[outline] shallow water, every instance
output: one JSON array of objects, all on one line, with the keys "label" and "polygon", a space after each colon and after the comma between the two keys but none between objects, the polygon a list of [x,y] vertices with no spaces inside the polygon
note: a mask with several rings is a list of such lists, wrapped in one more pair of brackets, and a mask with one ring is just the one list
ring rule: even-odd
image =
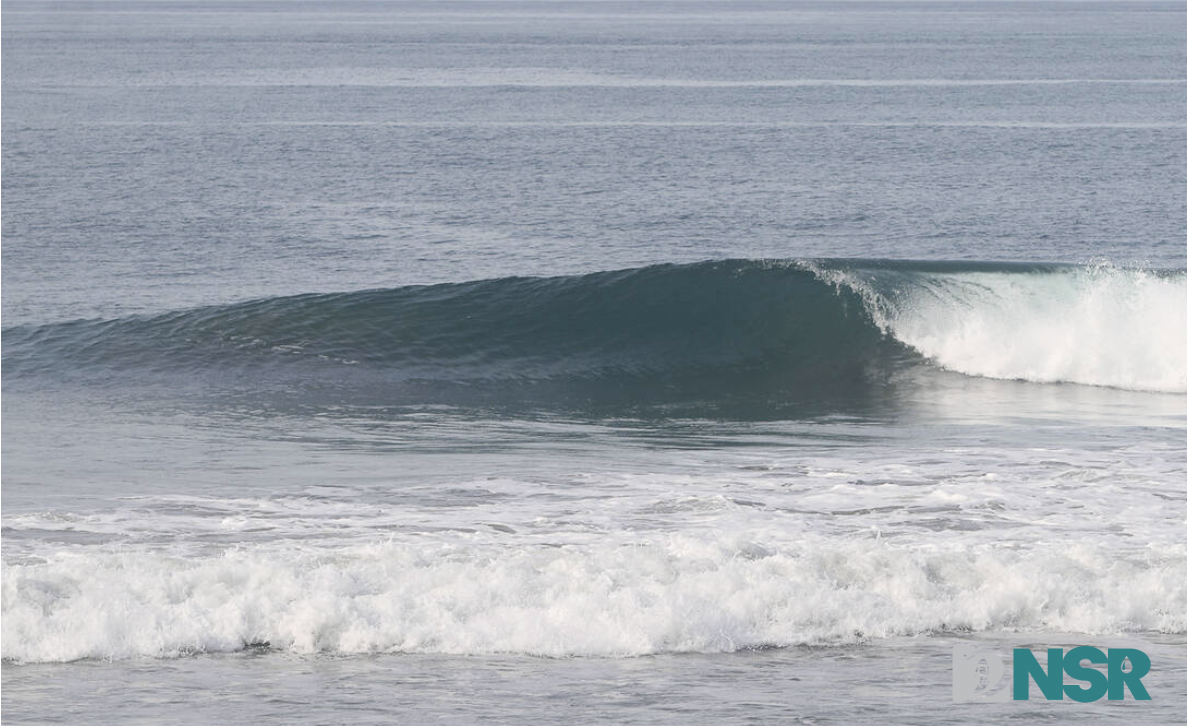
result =
[{"label": "shallow water", "polygon": [[[59,723],[259,722],[315,723],[419,723],[428,720],[444,723],[690,723],[853,723],[876,719],[890,723],[919,723],[922,718],[941,724],[1092,720],[1096,723],[1175,723],[1182,716],[1184,671],[1183,638],[1093,640],[1106,646],[1139,647],[1165,666],[1146,678],[1153,701],[1079,703],[1042,701],[953,705],[949,702],[950,654],[953,644],[979,642],[1006,656],[1013,645],[1031,645],[1028,634],[980,641],[953,637],[897,639],[870,646],[777,649],[714,655],[663,655],[626,659],[542,659],[511,655],[456,658],[428,655],[384,655],[361,658],[299,657],[260,652],[126,663],[121,670],[104,663],[87,662],[66,667],[5,665],[4,713],[18,722]],[[1083,637],[1043,635],[1044,644],[1083,643]],[[96,714],[95,702],[111,708]]]}]

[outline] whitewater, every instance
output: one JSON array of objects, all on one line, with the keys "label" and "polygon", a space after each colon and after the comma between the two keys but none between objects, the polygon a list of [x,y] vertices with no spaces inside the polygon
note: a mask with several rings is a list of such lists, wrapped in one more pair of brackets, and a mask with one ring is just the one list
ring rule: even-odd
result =
[{"label": "whitewater", "polygon": [[[962,3],[602,2],[155,2],[115,0],[77,5],[11,0],[3,5],[2,498],[0,532],[0,697],[5,723],[559,724],[926,723],[1182,723],[1188,697],[1185,406],[1188,388],[1184,6],[1160,2]],[[952,652],[959,645],[1001,654],[1082,646],[1137,649],[1150,656],[1149,700],[953,703]]]},{"label": "whitewater", "polygon": [[[1183,632],[1186,590],[1180,522],[1132,489],[1171,484],[1158,461],[1176,449],[1120,448],[1106,461],[1090,447],[1043,449],[974,471],[885,450],[880,466],[854,452],[810,467],[773,452],[756,473],[568,473],[547,488],[516,478],[455,484],[482,503],[482,522],[433,495],[397,508],[385,492],[251,499],[142,496],[86,516],[30,513],[8,519],[10,559],[4,564],[4,657],[16,662],[155,657],[268,647],[297,653],[359,654],[389,652],[613,657],[863,642],[888,636],[1016,630],[1095,633]],[[1027,384],[1061,383],[1182,394],[1185,368],[1185,275],[1181,272],[1095,266],[836,260],[790,262],[733,260],[552,278],[525,278],[264,300],[162,315],[4,330],[9,386],[22,386],[70,371],[68,386],[135,386],[214,373],[235,383],[225,391],[210,379],[194,397],[242,406],[292,405],[296,384],[304,406],[331,389],[339,401],[367,400],[357,413],[449,401],[450,409],[409,413],[435,428],[460,415],[454,406],[479,405],[517,417],[556,417],[558,428],[583,430],[573,419],[599,415],[699,418],[725,409],[757,420],[846,415],[904,418],[928,399],[917,390],[941,385],[966,402],[1012,395],[981,377]],[[1100,536],[1046,552],[1053,531],[1097,530],[1108,520]],[[95,542],[99,547],[50,551],[23,532]],[[1092,486],[1093,501],[1057,515],[1081,497]]]},{"label": "whitewater", "polygon": [[862,294],[872,320],[883,330],[936,364],[964,374],[1047,383],[1066,382],[1175,393],[1185,393],[1188,300],[1183,273],[1122,269],[1106,264],[1005,269],[970,265],[894,266],[894,273],[879,275],[880,266],[838,265],[821,262],[808,265],[824,279]]},{"label": "whitewater", "polygon": [[[904,367],[930,364],[969,375],[1044,383],[1063,382],[1172,393],[1185,392],[1186,278],[1182,271],[1093,266],[875,260],[723,260],[684,265],[664,265],[555,278],[507,278],[461,283],[278,298],[121,319],[5,328],[10,376],[39,375],[58,367],[109,378],[115,371],[156,371],[175,374],[231,369],[271,380],[297,365],[302,376],[335,379],[337,386],[366,385],[359,378],[377,370],[385,380],[437,386],[555,383],[577,387],[599,378],[609,386],[663,379],[670,390],[679,383],[689,396],[706,395],[707,372],[722,390],[742,388],[735,379],[762,371],[768,394],[782,392],[794,398],[827,380],[846,389]],[[395,391],[397,404],[413,401]]]}]

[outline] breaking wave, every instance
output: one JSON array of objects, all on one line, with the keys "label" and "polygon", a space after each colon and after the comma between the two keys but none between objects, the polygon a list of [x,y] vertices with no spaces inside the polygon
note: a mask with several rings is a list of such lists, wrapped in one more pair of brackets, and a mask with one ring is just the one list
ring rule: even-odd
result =
[{"label": "breaking wave", "polygon": [[272,548],[246,547],[200,557],[151,552],[59,551],[38,564],[3,565],[3,659],[14,662],[53,662],[145,656],[155,657],[268,648],[300,653],[354,654],[392,652],[619,657],[666,652],[722,652],[749,648],[852,643],[896,635],[996,631],[1112,633],[1161,631],[1184,632],[1185,563],[1181,546],[1152,547],[1123,557],[1114,547],[1076,544],[1053,551],[947,541],[924,546],[899,546],[871,538],[845,540],[804,534],[795,544],[773,545],[748,540],[745,535],[665,534],[650,540],[559,546],[501,547],[473,542],[392,542],[331,548],[285,543]]},{"label": "breaking wave", "polygon": [[967,375],[1045,383],[1063,382],[1183,394],[1186,386],[1186,289],[1184,272],[1076,265],[848,260],[773,261],[727,260],[547,278],[511,278],[333,294],[307,294],[113,320],[10,327],[3,334],[6,382],[47,375],[110,383],[150,376],[238,382],[250,387],[299,384],[382,403],[490,400],[624,399],[649,401],[822,399],[870,396],[905,370],[936,366]]}]

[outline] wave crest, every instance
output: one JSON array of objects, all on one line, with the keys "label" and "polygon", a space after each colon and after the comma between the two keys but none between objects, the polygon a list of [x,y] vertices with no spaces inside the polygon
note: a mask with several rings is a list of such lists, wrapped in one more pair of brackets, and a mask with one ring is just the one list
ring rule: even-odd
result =
[{"label": "wave crest", "polygon": [[823,278],[862,293],[877,325],[939,366],[969,375],[1046,383],[1065,382],[1148,391],[1183,393],[1186,389],[1188,337],[1188,298],[1184,275],[1118,268],[1106,265],[1017,268],[891,270],[856,265],[846,268],[817,267]]},{"label": "wave crest", "polygon": [[932,365],[970,375],[1041,382],[1066,382],[1183,394],[1186,374],[1185,273],[1093,266],[843,260],[798,261],[729,260],[548,278],[513,278],[335,294],[301,295],[107,321],[82,321],[4,330],[5,381],[50,375],[110,384],[146,375],[237,383],[249,391],[279,387],[331,390],[340,397],[382,404],[519,401],[748,402],[775,405],[781,402],[869,400],[892,384],[899,373]]}]

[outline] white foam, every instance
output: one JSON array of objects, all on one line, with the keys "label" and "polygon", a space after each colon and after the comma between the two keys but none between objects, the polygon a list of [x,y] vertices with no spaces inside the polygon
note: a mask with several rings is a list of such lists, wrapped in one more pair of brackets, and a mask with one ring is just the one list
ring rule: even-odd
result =
[{"label": "white foam", "polygon": [[866,296],[877,321],[884,330],[944,368],[970,375],[1041,382],[1067,382],[1148,391],[1185,393],[1188,370],[1188,298],[1184,276],[1102,266],[1062,268],[1042,273],[998,272],[965,272],[920,274],[893,291],[879,289],[864,274],[830,271],[829,279],[855,288]]},{"label": "white foam", "polygon": [[737,534],[631,537],[622,535],[584,546],[499,546],[483,540],[403,541],[333,547],[287,543],[241,547],[218,555],[182,556],[144,548],[106,551],[90,548],[59,550],[41,562],[3,565],[3,658],[19,662],[48,662],[233,651],[258,642],[300,653],[424,652],[458,654],[506,652],[550,656],[627,656],[663,652],[719,652],[759,646],[856,642],[878,637],[941,631],[1036,630],[1106,633],[1133,631],[1185,631],[1185,556],[1180,545],[1157,545],[1122,556],[1108,546],[1040,542],[1024,548],[972,543],[962,537],[939,537],[926,544],[896,544],[873,536],[846,540],[809,535],[780,543]]}]

